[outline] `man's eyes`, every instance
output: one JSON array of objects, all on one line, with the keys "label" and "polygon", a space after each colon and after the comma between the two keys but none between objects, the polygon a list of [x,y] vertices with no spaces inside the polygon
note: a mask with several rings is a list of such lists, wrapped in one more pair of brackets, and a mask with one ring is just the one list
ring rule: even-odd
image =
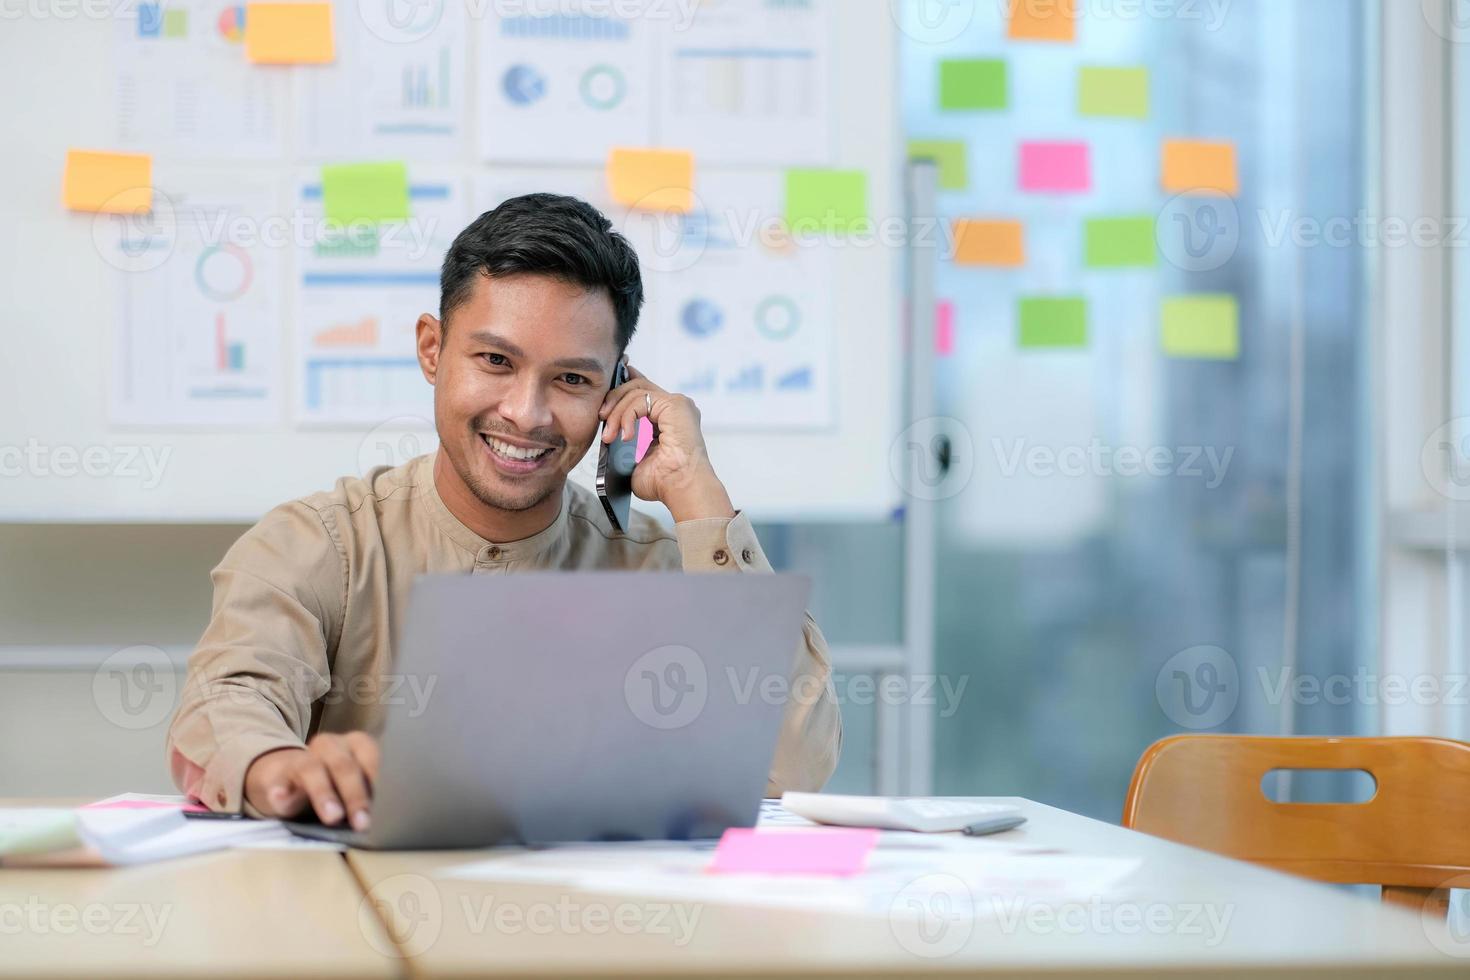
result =
[{"label": "man's eyes", "polygon": [[[584,375],[568,372],[558,376],[558,380],[570,386],[583,386],[590,383]],[[487,364],[497,367],[509,366],[509,362],[505,355],[494,353],[483,353],[479,355]]]}]

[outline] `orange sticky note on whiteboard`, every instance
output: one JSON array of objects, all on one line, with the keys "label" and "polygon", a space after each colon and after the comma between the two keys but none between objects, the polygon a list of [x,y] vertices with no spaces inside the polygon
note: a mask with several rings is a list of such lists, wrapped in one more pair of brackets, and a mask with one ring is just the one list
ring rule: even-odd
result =
[{"label": "orange sticky note on whiteboard", "polygon": [[1164,190],[1171,193],[1183,193],[1193,191],[1214,191],[1233,196],[1239,193],[1239,177],[1236,147],[1233,143],[1190,140],[1171,140],[1164,142],[1161,173]]},{"label": "orange sticky note on whiteboard", "polygon": [[1067,43],[1075,42],[1077,21],[1076,0],[1010,0],[1009,38],[1013,40],[1040,41]]},{"label": "orange sticky note on whiteboard", "polygon": [[330,3],[256,2],[246,4],[244,42],[247,61],[260,64],[322,64],[334,61],[334,45],[332,7]]},{"label": "orange sticky note on whiteboard", "polygon": [[1023,223],[1016,221],[993,221],[969,219],[956,219],[953,223],[955,264],[963,266],[1018,267],[1025,263]]},{"label": "orange sticky note on whiteboard", "polygon": [[152,160],[151,155],[68,150],[63,179],[63,203],[66,208],[79,211],[126,214],[139,214],[151,210],[152,194],[151,170]]},{"label": "orange sticky note on whiteboard", "polygon": [[607,176],[611,195],[614,201],[625,206],[646,210],[688,213],[693,206],[694,157],[689,151],[614,148],[610,153],[607,165]]}]

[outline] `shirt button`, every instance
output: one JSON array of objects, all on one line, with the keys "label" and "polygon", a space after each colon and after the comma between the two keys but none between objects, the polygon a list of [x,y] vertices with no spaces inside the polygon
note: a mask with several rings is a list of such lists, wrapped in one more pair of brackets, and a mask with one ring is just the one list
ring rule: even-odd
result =
[{"label": "shirt button", "polygon": [[227,803],[227,794],[222,788],[216,795],[217,804],[221,807],[224,807]]},{"label": "shirt button", "polygon": [[726,551],[722,549],[714,551],[713,559],[717,565],[724,565],[728,562],[729,557]]},{"label": "shirt button", "polygon": [[747,548],[742,550],[741,558],[747,564],[751,564],[753,561],[753,554],[751,550]]}]

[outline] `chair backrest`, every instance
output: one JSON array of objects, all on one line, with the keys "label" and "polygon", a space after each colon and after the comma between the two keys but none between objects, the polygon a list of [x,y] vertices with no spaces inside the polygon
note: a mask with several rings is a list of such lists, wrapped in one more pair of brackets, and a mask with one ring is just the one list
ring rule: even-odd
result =
[{"label": "chair backrest", "polygon": [[[1186,735],[1163,739],[1146,749],[1135,770],[1124,806],[1123,825],[1145,833],[1323,881],[1434,890],[1455,876],[1470,873],[1470,744],[1435,738],[1283,738],[1225,735]],[[1263,794],[1263,776],[1275,769],[1364,770],[1376,780],[1375,794],[1364,803],[1277,803]]]}]

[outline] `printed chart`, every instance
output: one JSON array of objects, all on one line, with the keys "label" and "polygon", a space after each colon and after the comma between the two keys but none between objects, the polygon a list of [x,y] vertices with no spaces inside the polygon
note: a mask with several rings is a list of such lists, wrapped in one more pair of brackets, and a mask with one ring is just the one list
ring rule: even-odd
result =
[{"label": "printed chart", "polygon": [[218,159],[273,159],[285,153],[283,112],[287,78],[280,72],[264,72],[246,62],[243,51],[245,6],[232,0],[143,0],[136,4],[121,4],[114,28],[114,101],[118,141],[122,147],[142,149],[177,160]]},{"label": "printed chart", "polygon": [[111,251],[104,256],[116,270],[120,300],[112,347],[111,419],[120,424],[160,426],[255,426],[279,423],[281,417],[280,308],[280,245],[272,246],[258,234],[263,222],[275,210],[273,189],[231,181],[225,186],[166,179],[160,182],[151,215],[98,217],[99,248],[111,237]]},{"label": "printed chart", "polygon": [[415,353],[414,332],[420,314],[438,312],[439,272],[446,249],[468,219],[458,178],[446,172],[409,168],[409,219],[372,225],[331,223],[323,219],[320,181],[315,173],[301,177],[296,198],[312,238],[297,249],[297,420],[308,424],[375,424],[409,415],[432,423],[432,389],[421,374]]},{"label": "printed chart", "polygon": [[297,79],[297,140],[303,156],[310,159],[377,158],[406,158],[427,161],[457,160],[463,152],[466,84],[466,4],[443,0],[380,0],[358,4],[355,0],[337,5],[337,62],[328,69],[302,72]]}]

